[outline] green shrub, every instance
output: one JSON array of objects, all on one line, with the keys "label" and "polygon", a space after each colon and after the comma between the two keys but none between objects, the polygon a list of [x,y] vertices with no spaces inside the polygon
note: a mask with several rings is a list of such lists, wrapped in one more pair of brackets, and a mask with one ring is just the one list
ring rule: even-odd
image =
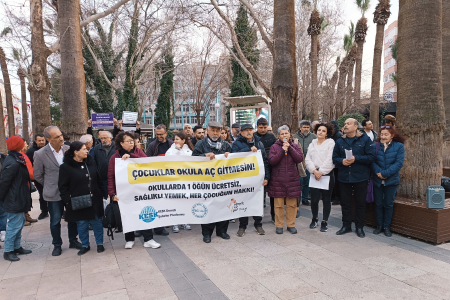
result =
[{"label": "green shrub", "polygon": [[355,119],[360,123],[362,123],[363,120],[365,120],[365,117],[362,115],[358,113],[354,113],[352,114],[348,114],[341,117],[337,120],[338,123],[340,128],[342,128],[343,127],[346,120],[350,118],[354,118]]}]

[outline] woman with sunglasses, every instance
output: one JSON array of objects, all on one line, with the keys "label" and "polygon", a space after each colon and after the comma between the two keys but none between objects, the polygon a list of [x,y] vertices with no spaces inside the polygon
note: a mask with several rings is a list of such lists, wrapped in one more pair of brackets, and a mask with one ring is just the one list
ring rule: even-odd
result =
[{"label": "woman with sunglasses", "polygon": [[372,165],[372,169],[374,173],[373,180],[374,197],[375,201],[376,209],[377,228],[372,233],[379,234],[384,231],[385,236],[389,237],[393,235],[390,230],[390,226],[392,218],[394,202],[397,189],[400,183],[400,170],[403,165],[405,154],[404,144],[405,138],[398,133],[392,126],[388,125],[380,128],[379,138],[376,141],[376,159]]}]

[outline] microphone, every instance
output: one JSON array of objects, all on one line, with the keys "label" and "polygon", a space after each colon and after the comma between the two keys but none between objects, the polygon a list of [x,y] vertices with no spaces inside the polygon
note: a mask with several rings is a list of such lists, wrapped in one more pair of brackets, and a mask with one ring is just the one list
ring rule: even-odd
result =
[{"label": "microphone", "polygon": [[[287,142],[287,139],[285,138],[284,137],[283,142]],[[287,151],[285,149],[285,155],[287,155]]]}]

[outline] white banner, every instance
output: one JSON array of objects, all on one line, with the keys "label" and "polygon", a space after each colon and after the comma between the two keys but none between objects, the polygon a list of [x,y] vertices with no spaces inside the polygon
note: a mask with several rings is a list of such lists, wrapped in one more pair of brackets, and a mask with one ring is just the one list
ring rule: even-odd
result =
[{"label": "white banner", "polygon": [[265,172],[261,152],[256,153],[250,152],[229,154],[228,159],[221,155],[216,155],[216,159],[212,160],[204,157],[174,156],[129,159],[125,160],[116,159],[115,165],[116,187],[124,232],[181,224],[205,224],[247,216],[263,216],[264,187],[262,186]]}]

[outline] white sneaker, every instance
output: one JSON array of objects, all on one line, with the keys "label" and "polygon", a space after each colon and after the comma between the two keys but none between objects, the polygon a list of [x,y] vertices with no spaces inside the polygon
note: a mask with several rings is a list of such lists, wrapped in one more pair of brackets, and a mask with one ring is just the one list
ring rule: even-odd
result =
[{"label": "white sneaker", "polygon": [[135,242],[133,241],[128,241],[130,242],[126,242],[125,247],[125,249],[132,249],[132,247],[133,247]]},{"label": "white sneaker", "polygon": [[1,231],[0,234],[0,241],[3,242],[5,241],[5,237],[6,233],[5,231]]},{"label": "white sneaker", "polygon": [[179,226],[178,225],[174,225],[173,227],[173,231],[174,233],[178,233],[180,230],[179,231]]},{"label": "white sneaker", "polygon": [[231,223],[235,223],[236,222],[235,219],[232,219],[228,221]]},{"label": "white sneaker", "polygon": [[152,239],[153,240],[150,240],[144,243],[144,247],[148,248],[152,248],[155,249],[160,247],[162,245],[158,243]]},{"label": "white sneaker", "polygon": [[191,230],[191,226],[188,224],[184,224],[183,226],[185,230]]}]

